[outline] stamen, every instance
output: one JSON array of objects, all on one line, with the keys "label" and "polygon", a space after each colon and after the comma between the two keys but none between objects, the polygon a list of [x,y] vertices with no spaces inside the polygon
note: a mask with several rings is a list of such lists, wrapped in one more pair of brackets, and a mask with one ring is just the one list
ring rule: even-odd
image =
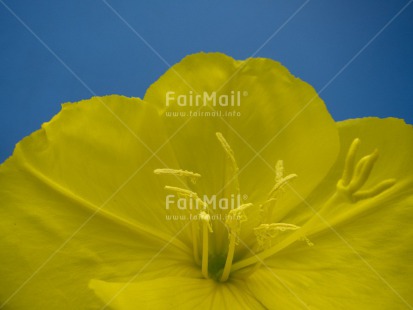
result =
[{"label": "stamen", "polygon": [[201,176],[199,173],[195,173],[191,171],[178,169],[180,170],[167,168],[163,168],[161,169],[156,169],[155,168],[154,173],[159,175],[163,174],[172,175],[178,176],[187,177],[191,180],[191,182],[195,184],[198,178],[202,177]]},{"label": "stamen", "polygon": [[265,219],[272,218],[272,214],[273,210],[269,208],[271,204],[274,206],[278,199],[278,195],[283,189],[287,184],[289,182],[298,176],[295,174],[290,174],[284,177],[284,165],[283,160],[277,160],[275,167],[275,184],[269,193],[269,197],[268,200],[261,204],[260,207],[261,223],[265,221]]},{"label": "stamen", "polygon": [[265,221],[267,219],[272,218],[271,213],[273,213],[268,210],[273,211],[269,208],[269,204],[270,206],[273,202],[275,204],[277,200],[274,198],[270,198],[270,199],[261,204],[260,204],[259,208],[260,212],[260,221],[261,223]]},{"label": "stamen", "polygon": [[[169,186],[165,186],[165,189],[168,190],[176,192],[177,194],[190,199],[194,199],[196,201],[197,205],[201,205],[204,209],[204,210],[208,210],[208,205],[203,201],[202,201],[196,193],[187,189],[180,188],[178,187]],[[192,221],[191,226],[191,233],[193,246],[193,250],[194,260],[197,265],[200,265],[201,263],[199,255],[198,241],[199,233],[199,226],[198,221]],[[191,214],[191,210],[187,209]]]},{"label": "stamen", "polygon": [[235,157],[234,153],[229,144],[224,137],[221,132],[216,132],[216,135],[223,148],[227,155],[231,163],[233,171],[233,177],[231,181],[233,181],[235,185],[235,189],[237,194],[241,193],[240,192],[239,182],[238,177],[239,170]]},{"label": "stamen", "polygon": [[288,230],[292,231],[295,230],[299,229],[300,227],[293,224],[283,223],[273,223],[269,224],[262,224],[255,228],[254,227],[254,232],[256,236],[259,248],[263,249],[268,248],[272,246],[271,242],[273,238],[277,236],[278,232],[284,232]]},{"label": "stamen", "polygon": [[314,243],[309,240],[306,236],[303,236],[299,239],[306,242],[308,246],[312,247],[313,245],[314,247]]},{"label": "stamen", "polygon": [[296,178],[298,176],[295,174],[290,174],[285,177],[278,180],[278,181],[270,192],[269,197],[273,197],[277,191],[278,192],[281,189],[291,180]]},{"label": "stamen", "polygon": [[252,203],[242,205],[237,208],[230,211],[226,220],[226,224],[229,230],[229,243],[227,256],[226,261],[220,281],[223,282],[227,281],[230,273],[236,245],[239,243],[239,235],[241,228],[241,223],[247,221],[247,218],[245,212],[246,209],[252,206]]},{"label": "stamen", "polygon": [[197,265],[199,265],[201,264],[199,255],[198,242],[199,229],[198,222],[193,220],[192,222],[191,220],[191,231],[193,247],[193,252],[194,260]]},{"label": "stamen", "polygon": [[169,186],[167,186],[163,187],[167,190],[173,191],[184,197],[187,197],[193,199],[199,204],[206,210],[208,210],[208,207],[206,203],[198,197],[197,193],[196,193],[187,189],[185,189],[177,187]]},{"label": "stamen", "polygon": [[283,160],[279,160],[276,162],[275,169],[275,183],[277,183],[283,178],[284,174],[284,165]]},{"label": "stamen", "polygon": [[[261,266],[263,260],[277,252],[284,245],[299,240],[305,240],[309,246],[314,244],[301,232],[292,234],[272,247],[272,239],[276,237],[279,232],[298,230],[300,227],[293,224],[281,223],[262,224],[254,229],[259,248],[265,249],[254,256],[234,263],[235,248],[240,241],[241,224],[247,221],[246,210],[254,205],[250,203],[241,205],[229,211],[226,218],[225,225],[228,231],[228,248],[224,267],[216,274],[222,263],[222,257],[220,251],[212,254],[212,263],[209,267],[209,233],[213,233],[210,213],[214,211],[209,209],[208,204],[201,200],[197,193],[186,188],[171,186],[165,186],[166,190],[175,192],[179,196],[197,203],[196,211],[200,205],[204,209],[199,213],[198,220],[191,220],[191,231],[194,261],[201,266],[201,271],[204,278],[209,279],[209,272],[216,275],[220,282],[228,281],[231,271],[241,270],[239,277],[248,277]],[[262,218],[267,220],[271,218],[268,205],[277,202],[279,194],[290,181],[296,178],[297,174],[290,174],[284,177],[284,165],[282,160],[278,160],[275,166],[275,185],[270,191],[268,199],[260,206]],[[226,166],[225,176],[229,179],[228,183],[232,185],[229,195],[235,190],[239,196],[240,192],[238,177],[239,170],[234,153],[227,141],[221,133],[217,131],[216,135],[228,158],[229,162]],[[356,168],[355,176],[353,176],[354,164],[354,155],[349,154],[350,158],[347,162],[347,170],[352,169],[346,187],[355,186],[359,183],[364,183],[362,175],[370,172],[374,163],[369,163],[374,154],[360,161]],[[163,168],[153,170],[156,175],[170,175],[189,178],[194,184],[201,175],[191,171],[178,169]],[[389,187],[391,182],[383,182],[369,191],[359,192],[360,197],[370,195]],[[222,239],[216,231],[217,237],[215,241],[219,243]],[[195,209],[191,208],[186,209],[192,216]],[[224,226],[215,226],[215,230],[224,229]],[[212,249],[222,249],[216,243]],[[357,146],[356,144],[351,152],[355,153]],[[198,225],[202,225],[202,233]],[[202,246],[199,244],[202,237]]]},{"label": "stamen", "polygon": [[232,265],[231,272],[237,271],[243,269],[261,262],[277,253],[280,250],[284,248],[297,240],[301,240],[306,241],[309,246],[315,245],[305,236],[303,232],[301,232],[297,229],[290,229],[294,231],[284,239],[278,243],[270,247],[255,255],[236,262],[236,263]]},{"label": "stamen", "polygon": [[[292,224],[286,223],[273,223],[269,224],[262,224],[253,229],[256,236],[259,250],[271,249],[272,245],[272,239],[276,237],[279,232],[292,231],[296,231],[302,227]],[[242,269],[241,274],[237,274],[237,278],[247,278],[255,272],[262,264],[263,259],[259,259],[255,262],[250,262]],[[315,245],[304,235],[298,238],[298,239],[306,242],[309,247]],[[242,265],[243,261],[240,262]]]},{"label": "stamen", "polygon": [[[247,204],[244,204],[230,211],[226,219],[225,223],[229,229],[230,230],[230,234],[237,236],[239,235],[241,228],[241,223],[248,221],[245,212],[246,209],[253,206],[252,202]],[[238,237],[237,240],[236,244],[240,243],[239,242]]]},{"label": "stamen", "polygon": [[202,274],[206,279],[209,278],[208,271],[208,249],[209,251],[208,245],[209,247],[208,240],[208,234],[213,232],[212,227],[210,221],[210,215],[203,211],[202,211],[199,216],[200,219],[203,223],[203,234],[202,261]]}]

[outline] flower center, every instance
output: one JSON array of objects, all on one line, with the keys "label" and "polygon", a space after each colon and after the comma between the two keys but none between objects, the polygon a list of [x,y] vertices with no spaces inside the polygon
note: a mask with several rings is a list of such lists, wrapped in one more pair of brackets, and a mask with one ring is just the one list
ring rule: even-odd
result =
[{"label": "flower center", "polygon": [[[287,183],[297,177],[294,173],[284,177],[283,161],[279,160],[276,165],[275,185],[270,192],[266,201],[258,206],[261,219],[261,224],[253,230],[258,241],[252,249],[240,239],[241,225],[248,220],[247,211],[256,207],[251,203],[239,204],[225,214],[225,220],[215,214],[213,208],[201,199],[199,194],[189,189],[172,186],[165,186],[166,190],[174,192],[179,196],[195,203],[202,210],[187,210],[190,214],[190,230],[192,242],[193,256],[195,263],[201,267],[201,271],[204,278],[212,278],[220,282],[226,282],[230,277],[236,254],[236,250],[240,243],[254,255],[256,250],[261,251],[271,246],[271,240],[277,233],[300,229],[296,225],[284,223],[264,223],[266,219],[272,218],[272,207],[281,191]],[[239,169],[232,149],[222,134],[218,132],[216,136],[226,154],[228,173],[225,182],[235,194],[230,194],[240,196],[240,190],[238,178]],[[155,170],[154,173],[160,175],[173,175],[179,177],[187,177],[194,185],[201,175],[192,171],[164,168]],[[220,241],[228,239],[226,253],[210,253],[211,243]],[[243,269],[245,276],[250,274],[262,263],[253,263]],[[210,234],[217,234],[216,239],[210,240]]]},{"label": "flower center", "polygon": [[[310,218],[303,227],[288,223],[271,223],[265,222],[274,218],[273,214],[274,206],[283,190],[298,175],[294,174],[284,175],[284,164],[282,160],[278,160],[275,166],[275,184],[269,193],[267,199],[257,207],[251,203],[239,204],[224,214],[226,218],[216,217],[215,211],[209,204],[202,200],[198,194],[190,189],[172,186],[165,186],[166,190],[174,192],[180,197],[195,203],[198,208],[188,210],[190,217],[190,232],[192,244],[194,262],[200,267],[202,275],[205,279],[212,278],[220,282],[226,282],[233,273],[237,272],[237,277],[247,277],[260,267],[264,260],[272,256],[290,244],[298,240],[304,240],[310,247],[314,244],[306,237],[306,233],[313,233],[317,232],[313,224],[317,217]],[[318,217],[326,210],[330,210],[342,203],[355,203],[379,195],[395,184],[395,179],[387,179],[367,190],[361,189],[367,181],[378,156],[377,150],[361,159],[356,163],[356,152],[360,143],[360,139],[355,139],[351,145],[347,154],[342,177],[337,183],[336,191],[317,213]],[[225,184],[230,185],[232,191],[240,196],[240,190],[238,178],[239,169],[232,149],[222,134],[218,132],[216,136],[226,154],[227,162],[226,166],[230,172],[226,174]],[[256,243],[252,246],[245,243],[240,237],[242,224],[248,221],[247,215],[251,210],[256,212],[250,212],[260,216],[260,224],[251,231],[256,236]],[[189,178],[194,185],[201,174],[190,171],[165,168],[155,170],[154,173],[160,175],[170,175]],[[227,250],[223,253],[212,251],[214,243],[224,244]],[[273,240],[285,233],[289,234],[280,242],[273,244]],[[330,223],[336,224],[345,219],[337,215]],[[237,255],[236,251],[241,245],[243,249],[243,254]],[[216,234],[215,238],[211,240],[210,234]],[[249,254],[245,255],[245,248]]]}]

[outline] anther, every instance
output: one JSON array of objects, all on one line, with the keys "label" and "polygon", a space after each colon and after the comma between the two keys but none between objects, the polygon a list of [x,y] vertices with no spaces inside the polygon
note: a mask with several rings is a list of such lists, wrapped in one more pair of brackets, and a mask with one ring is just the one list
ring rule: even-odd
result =
[{"label": "anther", "polygon": [[198,178],[202,177],[201,176],[199,173],[195,173],[191,171],[186,170],[165,168],[160,168],[162,169],[155,169],[154,172],[155,174],[160,175],[164,174],[169,175],[173,175],[183,177],[188,177],[191,181],[191,182],[195,184]]},{"label": "anther", "polygon": [[237,238],[236,239],[236,244],[238,244],[239,240],[238,236],[240,232],[241,228],[241,223],[248,221],[245,212],[246,209],[253,206],[252,202],[247,204],[244,204],[230,211],[227,216],[225,224],[226,224],[229,229],[230,235],[229,233],[229,237],[234,234]]},{"label": "anther", "polygon": [[271,242],[273,238],[275,238],[279,232],[291,231],[298,230],[300,227],[293,224],[283,223],[273,223],[269,224],[262,224],[255,228],[254,227],[254,232],[256,236],[259,248],[264,249],[264,248],[268,248],[272,246]]},{"label": "anther", "polygon": [[275,169],[275,183],[277,183],[283,178],[284,174],[284,165],[283,160],[279,160],[276,162]]},{"label": "anther", "polygon": [[268,195],[268,200],[261,204],[260,207],[261,222],[264,222],[264,220],[272,217],[272,209],[270,209],[270,205],[274,206],[278,199],[279,199],[279,195],[283,190],[287,183],[296,178],[298,176],[295,174],[290,174],[284,177],[284,164],[283,160],[277,160],[275,167],[275,185],[270,191]]},{"label": "anther", "polygon": [[290,174],[283,178],[279,179],[270,192],[269,197],[272,197],[290,181],[296,178],[298,176],[295,174]]},{"label": "anther", "polygon": [[168,186],[163,187],[167,190],[176,192],[177,194],[182,196],[185,197],[193,199],[205,209],[207,210],[207,204],[201,199],[199,197],[196,193],[187,189],[185,189],[177,187],[169,186]]},{"label": "anther", "polygon": [[219,141],[220,142],[230,161],[232,166],[233,173],[233,177],[230,182],[234,182],[235,186],[236,193],[239,194],[240,190],[238,178],[239,169],[236,161],[234,153],[228,142],[220,132],[216,132],[216,136]]}]

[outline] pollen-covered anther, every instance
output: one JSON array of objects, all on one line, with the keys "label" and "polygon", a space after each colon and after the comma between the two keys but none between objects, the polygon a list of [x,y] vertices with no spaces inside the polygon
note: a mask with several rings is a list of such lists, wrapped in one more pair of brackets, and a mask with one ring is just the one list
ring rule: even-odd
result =
[{"label": "pollen-covered anther", "polygon": [[236,244],[240,243],[239,242],[239,238],[238,238],[241,228],[241,223],[242,223],[247,221],[247,217],[245,213],[245,210],[250,207],[254,205],[250,203],[246,204],[244,204],[230,211],[227,216],[226,219],[225,223],[229,230],[229,239],[231,239],[231,236],[234,235],[236,236]]},{"label": "pollen-covered anther", "polygon": [[277,183],[283,178],[284,174],[284,164],[283,160],[279,160],[276,162],[275,169],[275,183]]},{"label": "pollen-covered anther", "polygon": [[298,177],[296,174],[290,174],[284,177],[284,164],[283,160],[277,160],[275,167],[275,184],[268,194],[268,199],[260,205],[260,210],[261,222],[264,222],[268,218],[272,218],[272,213],[275,205],[279,199],[283,191],[285,186],[291,181]]},{"label": "pollen-covered anther", "polygon": [[269,224],[262,224],[255,228],[254,227],[254,232],[256,236],[258,245],[260,249],[264,249],[268,248],[272,246],[272,239],[276,237],[280,232],[290,231],[294,231],[299,229],[300,227],[296,225],[287,223],[273,223]]},{"label": "pollen-covered anther", "polygon": [[197,180],[197,179],[201,177],[201,174],[186,170],[178,169],[164,168],[160,168],[162,169],[155,169],[154,172],[155,174],[160,175],[164,174],[165,175],[173,175],[183,177],[188,177],[191,181],[191,182],[195,184]]},{"label": "pollen-covered anther", "polygon": [[284,176],[284,161],[279,159],[276,163],[275,168],[275,184],[269,194],[270,199],[274,197],[276,193],[283,189],[284,186],[290,181],[296,178],[298,176],[295,174],[290,174],[286,176]]},{"label": "pollen-covered anther", "polygon": [[239,179],[238,178],[239,170],[235,156],[235,154],[230,145],[224,137],[222,133],[218,132],[216,132],[216,136],[221,145],[228,157],[232,171],[232,176],[229,181],[225,183],[232,183],[234,184],[236,193],[239,195],[240,193]]},{"label": "pollen-covered anther", "polygon": [[295,174],[290,174],[286,176],[280,179],[279,179],[270,192],[269,196],[272,197],[280,190],[282,190],[285,185],[290,181],[296,178],[298,176]]},{"label": "pollen-covered anther", "polygon": [[370,155],[365,156],[356,163],[356,153],[360,144],[360,139],[354,139],[347,154],[342,177],[338,182],[336,187],[338,191],[345,194],[353,202],[377,196],[391,187],[396,183],[396,179],[387,179],[375,185],[371,188],[366,190],[361,190],[368,180],[379,155],[379,153],[377,149],[373,151]]},{"label": "pollen-covered anther", "polygon": [[190,190],[172,186],[165,186],[164,188],[167,190],[171,191],[176,192],[179,196],[188,198],[193,199],[195,200],[197,204],[201,205],[205,210],[206,208],[207,210],[208,206],[203,200],[199,198],[198,194]]}]

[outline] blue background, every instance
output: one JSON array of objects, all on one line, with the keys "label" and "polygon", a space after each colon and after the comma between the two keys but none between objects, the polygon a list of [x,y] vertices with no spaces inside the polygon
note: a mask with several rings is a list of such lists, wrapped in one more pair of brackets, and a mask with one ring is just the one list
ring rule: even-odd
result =
[{"label": "blue background", "polygon": [[315,86],[336,120],[366,116],[395,117],[403,118],[409,123],[413,123],[413,58],[413,0],[366,0],[360,1],[306,0],[211,0],[205,1],[183,0],[102,1],[98,0],[69,1],[65,0],[44,1],[0,0],[0,163],[10,156],[15,144],[25,136],[36,130],[60,110],[60,103],[88,98],[93,95],[118,94],[142,97],[148,87],[171,65],[177,62],[186,55],[200,51],[220,51],[238,59],[245,59],[252,55],[280,60],[293,74]]}]

